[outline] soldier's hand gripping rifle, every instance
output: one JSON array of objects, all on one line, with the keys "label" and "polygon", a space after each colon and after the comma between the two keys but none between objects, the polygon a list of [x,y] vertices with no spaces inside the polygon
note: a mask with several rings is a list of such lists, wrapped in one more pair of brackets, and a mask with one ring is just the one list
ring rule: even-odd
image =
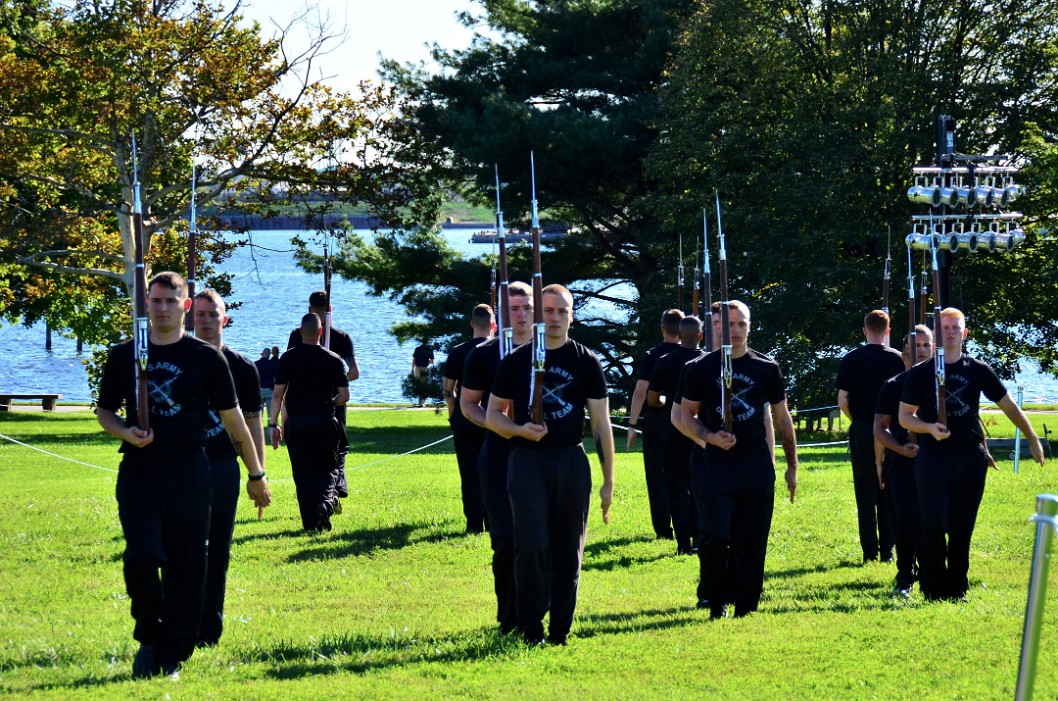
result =
[{"label": "soldier's hand gripping rifle", "polygon": [[703,209],[703,298],[705,306],[705,323],[704,327],[705,347],[707,352],[714,351],[711,287],[711,268],[707,237],[707,221],[706,210]]},{"label": "soldier's hand gripping rifle", "polygon": [[720,204],[718,193],[716,193],[716,203],[718,223],[719,257],[721,280],[721,313],[722,335],[721,357],[722,369],[722,408],[723,430],[732,433],[732,393],[733,371],[732,365],[733,355],[729,321],[729,297],[725,237],[722,229]]},{"label": "soldier's hand gripping rifle", "polygon": [[541,231],[539,223],[538,210],[535,188],[535,161],[531,151],[531,185],[532,189],[531,212],[531,224],[533,255],[533,292],[534,322],[533,355],[534,359],[531,386],[531,422],[537,424],[543,424],[543,387],[546,374],[545,363],[545,338],[543,313],[540,238]]},{"label": "soldier's hand gripping rifle", "polygon": [[498,164],[495,168],[497,213],[497,238],[499,253],[499,302],[496,313],[500,334],[499,333],[500,354],[501,360],[513,350],[513,332],[509,308],[509,283],[505,237],[505,226],[501,206],[500,183],[498,172]]},{"label": "soldier's hand gripping rifle", "polygon": [[[196,200],[196,186],[197,182],[195,165],[192,170],[189,217],[187,279],[188,297],[194,301],[195,294],[197,259],[197,223]],[[193,333],[194,323],[193,313],[185,315],[185,330]]]},{"label": "soldier's hand gripping rifle", "polygon": [[131,139],[132,147],[133,193],[133,232],[135,265],[134,288],[134,348],[137,384],[136,400],[137,408],[137,426],[144,431],[150,429],[149,408],[148,367],[149,357],[149,329],[147,309],[147,289],[144,256],[144,241],[142,208],[138,170],[137,144],[134,132]]},{"label": "soldier's hand gripping rifle", "polygon": [[931,266],[933,282],[934,310],[934,333],[935,353],[934,357],[935,367],[937,403],[937,421],[946,426],[947,422],[946,413],[946,394],[945,355],[941,333],[941,307],[938,256],[938,235],[931,229],[931,242],[932,262]]}]

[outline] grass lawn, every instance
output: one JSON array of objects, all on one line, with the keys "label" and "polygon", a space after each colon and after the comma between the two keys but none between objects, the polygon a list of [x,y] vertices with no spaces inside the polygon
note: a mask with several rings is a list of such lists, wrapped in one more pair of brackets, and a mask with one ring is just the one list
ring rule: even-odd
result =
[{"label": "grass lawn", "polygon": [[[0,699],[519,699],[1002,699],[1014,695],[1034,529],[1028,522],[1038,493],[1056,491],[1053,463],[1042,469],[1025,459],[1017,476],[1006,459],[991,473],[972,546],[969,603],[926,604],[916,592],[908,603],[890,596],[895,568],[884,564],[861,565],[850,467],[843,447],[803,448],[797,504],[788,503],[780,473],[761,611],[745,619],[713,621],[695,607],[696,559],[676,556],[674,543],[652,539],[640,453],[618,453],[612,524],[604,526],[594,497],[576,619],[568,647],[533,649],[496,632],[488,536],[464,536],[457,471],[450,440],[405,457],[392,457],[447,436],[447,421],[433,410],[350,411],[349,497],[330,534],[306,535],[300,529],[287,454],[269,450],[267,468],[276,502],[261,522],[245,495],[240,505],[229,576],[225,634],[217,648],[197,651],[178,679],[130,680],[135,644],[121,570],[122,540],[114,497],[117,442],[101,432],[91,414],[0,413],[0,434],[86,464],[76,464],[0,439]],[[1058,612],[1052,568],[1050,603],[1044,623],[1035,698],[1058,698]],[[1013,436],[1013,430],[1000,415],[990,433]],[[1034,425],[1058,426],[1055,414],[1035,414]],[[600,471],[592,456],[596,488]]]}]

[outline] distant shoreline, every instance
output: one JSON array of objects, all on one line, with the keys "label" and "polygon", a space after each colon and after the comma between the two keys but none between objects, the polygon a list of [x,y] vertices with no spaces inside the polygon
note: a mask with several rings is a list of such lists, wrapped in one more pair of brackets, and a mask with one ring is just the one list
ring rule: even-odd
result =
[{"label": "distant shoreline", "polygon": [[[313,230],[319,227],[307,227],[306,217],[296,215],[264,217],[259,215],[225,214],[217,216],[219,220],[227,226],[252,230]],[[371,229],[384,225],[378,218],[365,216],[350,216],[324,215],[321,220],[322,228],[336,228],[347,222],[352,229]],[[473,229],[478,230],[495,226],[494,222],[456,222],[449,220],[442,224],[442,229]]]}]

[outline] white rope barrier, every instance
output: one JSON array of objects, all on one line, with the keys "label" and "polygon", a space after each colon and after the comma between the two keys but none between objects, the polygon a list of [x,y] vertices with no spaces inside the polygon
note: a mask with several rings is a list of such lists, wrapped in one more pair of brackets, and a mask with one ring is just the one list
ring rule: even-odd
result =
[{"label": "white rope barrier", "polygon": [[0,434],[0,438],[15,444],[40,453],[62,460],[94,469],[117,474],[118,470],[98,466],[50,452],[25,443],[3,434]]}]

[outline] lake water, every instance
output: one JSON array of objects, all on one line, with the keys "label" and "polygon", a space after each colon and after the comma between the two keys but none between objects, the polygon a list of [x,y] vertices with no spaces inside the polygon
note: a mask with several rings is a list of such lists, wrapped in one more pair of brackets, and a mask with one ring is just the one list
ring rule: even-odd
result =
[{"label": "lake water", "polygon": [[[287,337],[306,311],[309,293],[323,287],[322,275],[309,275],[294,265],[290,238],[302,231],[258,231],[253,234],[254,247],[241,247],[223,267],[234,276],[231,300],[242,302],[242,307],[230,312],[232,323],[224,332],[225,343],[255,360],[263,348],[277,345],[284,350]],[[362,375],[350,388],[352,402],[406,402],[400,391],[401,380],[410,371],[412,344],[400,345],[386,331],[393,322],[407,317],[403,307],[384,298],[370,297],[364,283],[347,281],[335,276],[331,283],[335,326],[352,334]],[[0,324],[0,356],[6,367],[0,390],[12,392],[61,392],[68,401],[91,401],[87,377],[74,340],[53,334],[53,351],[45,351],[45,332],[43,323],[30,328]],[[1005,383],[1014,397],[1017,384],[1025,386],[1025,401],[1058,403],[1058,379],[1039,373],[1033,365],[1014,382]],[[470,257],[492,252],[492,246],[468,243],[472,230],[450,228],[442,233],[452,247]]]}]

